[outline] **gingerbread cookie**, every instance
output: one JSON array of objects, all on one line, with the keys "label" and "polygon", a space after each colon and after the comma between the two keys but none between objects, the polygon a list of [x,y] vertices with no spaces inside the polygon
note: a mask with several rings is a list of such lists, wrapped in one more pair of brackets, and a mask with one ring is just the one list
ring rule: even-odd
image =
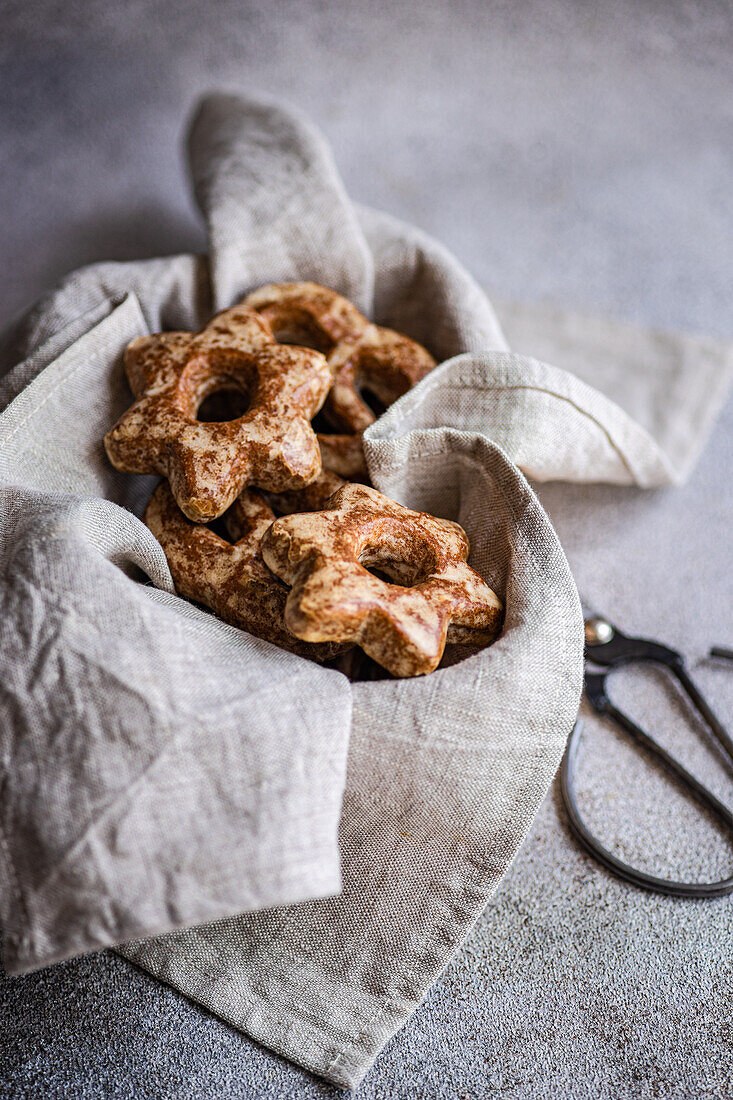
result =
[{"label": "gingerbread cookie", "polygon": [[290,632],[307,642],[357,643],[366,653],[395,676],[412,676],[430,672],[438,666],[446,643],[485,644],[494,638],[501,624],[502,604],[494,592],[466,562],[469,548],[467,537],[459,525],[405,508],[370,487],[346,483],[330,499],[325,511],[287,516],[274,522],[262,538],[262,557],[273,573],[292,586],[285,608],[285,623]]},{"label": "gingerbread cookie", "polygon": [[[168,477],[174,497],[188,518],[206,522],[222,515],[246,485],[255,484],[275,492],[304,488],[321,472],[320,450],[309,422],[321,406],[331,383],[331,372],[322,354],[313,349],[278,345],[264,319],[240,305],[216,315],[199,333],[171,332],[140,338],[127,347],[125,367],[136,401],[105,437],[106,452],[116,468],[133,473],[161,473]],[[201,421],[196,416],[205,398],[223,389],[238,390],[248,406],[241,416],[225,421]]]},{"label": "gingerbread cookie", "polygon": [[327,355],[333,378],[333,386],[323,408],[322,417],[334,428],[334,433],[318,433],[324,465],[346,478],[362,478],[366,473],[360,435],[376,418],[374,409],[383,410],[405,393],[436,366],[435,360],[421,345],[401,334],[369,323],[350,302],[335,292],[313,282],[290,284],[271,284],[249,295],[242,303],[265,318],[276,338],[288,342],[303,341],[320,349]]},{"label": "gingerbread cookie", "polygon": [[167,483],[163,481],[156,489],[146,508],[144,521],[162,546],[178,593],[213,610],[223,620],[292,652],[321,661],[329,659],[346,648],[341,643],[313,644],[299,640],[288,631],[283,619],[288,589],[266,568],[261,556],[260,547],[262,537],[275,518],[271,509],[255,490],[245,490],[227,513],[223,521],[232,542],[227,541],[205,525],[193,523],[180,510]]}]

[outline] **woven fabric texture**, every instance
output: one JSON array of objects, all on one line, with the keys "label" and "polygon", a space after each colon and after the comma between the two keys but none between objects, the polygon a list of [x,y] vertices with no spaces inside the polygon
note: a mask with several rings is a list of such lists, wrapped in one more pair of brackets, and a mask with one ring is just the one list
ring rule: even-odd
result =
[{"label": "woven fabric texture", "polygon": [[[340,1085],[354,1086],[461,942],[514,855],[552,778],[579,704],[583,635],[578,597],[562,549],[523,472],[539,480],[607,481],[644,487],[677,482],[690,467],[730,380],[730,362],[720,349],[627,342],[646,369],[624,388],[626,364],[597,332],[578,331],[579,361],[568,369],[511,350],[490,303],[475,282],[439,244],[393,219],[350,204],[325,143],[304,118],[273,103],[216,95],[202,103],[190,134],[191,176],[209,230],[210,256],[98,265],[72,275],[3,337],[0,432],[0,516],[3,784],[0,890],[7,970],[20,971],[111,943],[137,962],[267,1045]],[[424,679],[354,683],[237,631],[176,597],[162,551],[138,518],[154,482],[120,475],[106,463],[100,438],[130,401],[119,357],[129,339],[164,328],[195,328],[262,282],[313,278],[347,294],[379,322],[404,331],[427,345],[442,364],[367,431],[366,452],[374,485],[409,506],[459,520],[471,538],[473,564],[505,600],[504,632],[492,647],[462,659],[450,654],[439,671]],[[547,323],[548,350],[564,322],[556,317]]]}]

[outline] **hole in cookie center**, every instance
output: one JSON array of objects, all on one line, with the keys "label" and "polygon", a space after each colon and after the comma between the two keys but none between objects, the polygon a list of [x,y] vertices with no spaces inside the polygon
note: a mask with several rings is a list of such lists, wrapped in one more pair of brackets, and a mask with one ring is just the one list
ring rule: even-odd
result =
[{"label": "hole in cookie center", "polygon": [[235,544],[238,540],[235,536],[239,533],[230,527],[223,516],[219,516],[216,520],[210,522],[206,526],[216,534],[222,540],[231,544]]},{"label": "hole in cookie center", "polygon": [[371,575],[387,583],[407,587],[412,585],[414,581],[408,579],[400,580],[396,577],[397,569],[393,568],[393,575],[388,574],[384,569],[375,566],[367,569]]},{"label": "hole in cookie center", "polygon": [[356,368],[354,382],[357,393],[376,418],[380,417],[395,401],[410,389],[411,382],[398,367],[391,363],[382,361],[365,353],[359,359]]},{"label": "hole in cookie center", "polygon": [[270,325],[271,330],[276,341],[281,344],[292,345],[310,348],[326,354],[331,350],[333,343],[328,337],[313,321],[305,311],[287,310],[281,313],[276,310],[265,310],[264,315]]},{"label": "hole in cookie center", "polygon": [[338,433],[338,425],[334,424],[323,409],[320,409],[312,420],[311,425],[314,432],[328,435]]},{"label": "hole in cookie center", "polygon": [[388,403],[384,402],[366,383],[359,386],[359,395],[364,402],[377,419],[385,412],[388,407]]},{"label": "hole in cookie center", "polygon": [[250,407],[250,397],[243,387],[229,381],[220,385],[214,390],[206,395],[199,405],[195,418],[200,422],[226,422],[234,420],[246,414]]},{"label": "hole in cookie center", "polygon": [[387,551],[383,546],[371,547],[366,546],[361,552],[358,559],[361,565],[373,576],[386,583],[403,587],[412,587],[427,579],[435,569],[434,557],[427,547],[416,546],[404,559]]}]

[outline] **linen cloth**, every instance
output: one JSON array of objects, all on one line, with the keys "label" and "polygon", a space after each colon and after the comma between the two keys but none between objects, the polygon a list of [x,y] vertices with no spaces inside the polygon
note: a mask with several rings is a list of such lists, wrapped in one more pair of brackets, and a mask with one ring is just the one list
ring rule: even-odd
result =
[{"label": "linen cloth", "polygon": [[[73,276],[6,337],[4,401],[12,401],[0,420],[4,575],[3,641],[8,735],[2,896],[6,967],[16,971],[108,943],[214,919],[216,923],[126,945],[124,953],[273,1048],[340,1084],[354,1085],[461,941],[519,845],[559,760],[579,697],[582,644],[577,596],[555,534],[515,462],[535,477],[656,485],[680,479],[689,467],[731,376],[727,353],[710,344],[627,340],[637,360],[650,366],[628,391],[602,331],[579,330],[578,374],[594,379],[591,349],[601,357],[600,381],[611,396],[627,397],[641,424],[575,374],[511,351],[484,294],[444,249],[413,229],[348,203],[325,144],[305,120],[274,105],[218,96],[205,101],[191,131],[191,160],[196,191],[209,225],[211,256],[94,267]],[[152,483],[118,474],[104,463],[100,437],[128,402],[118,356],[129,338],[158,328],[195,327],[263,281],[314,278],[346,292],[378,321],[410,333],[446,361],[367,432],[366,451],[374,484],[402,502],[462,521],[472,541],[472,562],[506,600],[508,621],[497,644],[424,680],[355,684],[231,629],[175,597],[161,550],[137,519]],[[344,890],[340,897],[336,828],[343,793],[340,845]],[[542,326],[550,345],[562,321]]]}]

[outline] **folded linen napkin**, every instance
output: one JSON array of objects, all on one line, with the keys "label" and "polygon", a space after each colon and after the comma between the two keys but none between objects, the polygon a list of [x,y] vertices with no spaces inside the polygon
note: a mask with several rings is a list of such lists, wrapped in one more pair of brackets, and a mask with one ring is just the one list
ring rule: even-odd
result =
[{"label": "folded linen napkin", "polygon": [[[191,128],[191,174],[209,228],[210,256],[98,265],[71,276],[4,337],[0,427],[0,508],[3,800],[0,816],[0,902],[7,969],[18,971],[123,940],[122,952],[267,1045],[339,1084],[354,1086],[460,943],[519,846],[553,775],[577,709],[583,666],[578,596],[556,536],[519,468],[539,479],[605,480],[644,486],[670,483],[688,470],[730,378],[730,359],[715,345],[651,340],[624,329],[627,354],[648,366],[627,388],[618,332],[576,324],[574,373],[510,350],[486,295],[442,247],[409,226],[349,203],[324,142],[305,119],[276,105],[219,95],[204,101]],[[227,626],[176,597],[161,549],[138,519],[152,482],[120,475],[105,462],[100,437],[129,401],[119,355],[130,338],[163,328],[194,328],[263,282],[312,278],[345,293],[373,317],[424,342],[443,364],[367,431],[365,447],[374,485],[406,504],[459,520],[470,534],[473,563],[506,602],[506,625],[496,645],[422,679],[355,684]],[[563,346],[564,316],[533,326],[516,310],[508,319],[531,349]]]}]

